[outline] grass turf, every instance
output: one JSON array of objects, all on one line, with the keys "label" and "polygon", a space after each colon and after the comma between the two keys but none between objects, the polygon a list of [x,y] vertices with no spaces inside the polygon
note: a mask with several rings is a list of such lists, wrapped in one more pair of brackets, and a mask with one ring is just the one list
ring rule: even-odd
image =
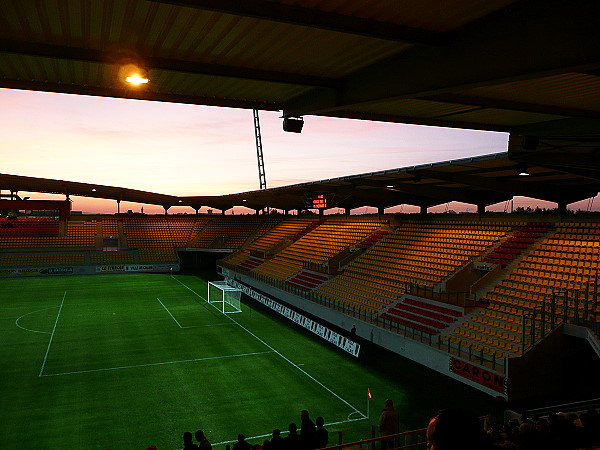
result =
[{"label": "grass turf", "polygon": [[[406,429],[424,426],[429,415],[438,408],[465,404],[481,412],[488,404],[488,397],[390,353],[370,348],[359,361],[249,300],[241,314],[224,315],[205,302],[207,286],[203,278],[187,275],[128,274],[124,275],[6,279],[0,281],[0,440],[3,448],[27,448],[27,441],[38,447],[65,449],[142,449],[153,443],[161,450],[181,448],[182,432],[202,429],[216,446],[234,440],[240,431],[253,443],[261,442],[275,427],[285,430],[290,422],[299,423],[299,410],[308,409],[313,419],[322,415],[330,432],[330,444],[337,440],[335,431],[344,431],[344,441],[370,437],[370,425],[376,423],[384,398],[394,398]],[[366,418],[368,386],[373,393],[370,418]]]}]

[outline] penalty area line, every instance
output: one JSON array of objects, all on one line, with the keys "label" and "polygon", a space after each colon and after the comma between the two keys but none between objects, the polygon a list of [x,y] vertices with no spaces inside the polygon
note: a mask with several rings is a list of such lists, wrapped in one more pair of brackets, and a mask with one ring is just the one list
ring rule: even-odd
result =
[{"label": "penalty area line", "polygon": [[[301,372],[306,376],[353,410],[353,414],[358,414],[361,418],[351,420],[360,420],[367,419],[368,417],[331,389],[326,386],[295,363],[290,360],[255,334],[246,328],[228,315],[226,315],[227,318],[256,339],[273,352]],[[180,284],[189,290],[202,300],[207,301],[206,299],[180,281],[175,278]]]},{"label": "penalty area line", "polygon": [[40,376],[48,377],[89,373],[108,371],[128,369],[143,367],[157,366],[184,363],[204,361],[225,359],[242,357],[247,356],[252,356],[271,353],[269,350],[264,352],[257,352],[242,354],[208,357],[199,358],[183,360],[179,360],[162,362],[141,364],[115,367],[93,369],[67,372],[41,375]]},{"label": "penalty area line", "polygon": [[162,302],[158,297],[157,300],[163,307],[180,328],[184,328],[177,320],[168,309]]}]

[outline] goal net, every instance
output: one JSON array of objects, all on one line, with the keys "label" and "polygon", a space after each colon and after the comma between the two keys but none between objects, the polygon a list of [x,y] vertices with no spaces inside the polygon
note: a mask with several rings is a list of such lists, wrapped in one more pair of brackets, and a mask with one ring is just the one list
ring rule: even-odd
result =
[{"label": "goal net", "polygon": [[208,296],[207,294],[208,303],[211,304],[224,314],[238,313],[242,312],[240,299],[242,291],[239,289],[231,286],[225,281],[210,281],[208,285]]}]

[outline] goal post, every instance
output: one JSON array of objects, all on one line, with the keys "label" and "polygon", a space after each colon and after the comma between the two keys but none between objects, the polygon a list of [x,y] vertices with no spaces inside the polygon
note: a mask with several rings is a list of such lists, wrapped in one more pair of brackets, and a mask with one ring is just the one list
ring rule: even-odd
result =
[{"label": "goal post", "polygon": [[207,301],[224,314],[238,313],[242,312],[241,305],[241,289],[231,286],[225,281],[210,281],[208,284],[208,290]]}]

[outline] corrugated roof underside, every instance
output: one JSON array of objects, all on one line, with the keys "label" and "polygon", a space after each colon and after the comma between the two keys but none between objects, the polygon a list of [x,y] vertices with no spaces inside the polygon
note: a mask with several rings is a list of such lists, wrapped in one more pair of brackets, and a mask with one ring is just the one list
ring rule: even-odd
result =
[{"label": "corrugated roof underside", "polygon": [[461,91],[462,94],[529,103],[533,103],[545,105],[600,111],[600,77],[582,73],[565,73],[551,76],[482,87]]},{"label": "corrugated roof underside", "polygon": [[324,11],[405,25],[412,27],[435,31],[449,31],[486,15],[503,7],[515,2],[517,0],[454,0],[450,1],[430,0],[371,0],[367,2],[363,0],[276,0],[280,3],[318,9]]},{"label": "corrugated roof underside", "polygon": [[48,0],[44,2],[10,2],[3,6],[3,13],[0,17],[0,38],[49,44],[128,52],[134,55],[138,52],[158,57],[198,62],[330,77],[341,77],[376,61],[409,48],[407,44],[319,29],[281,23],[164,4],[131,0],[92,2],[81,2],[77,0]]}]

